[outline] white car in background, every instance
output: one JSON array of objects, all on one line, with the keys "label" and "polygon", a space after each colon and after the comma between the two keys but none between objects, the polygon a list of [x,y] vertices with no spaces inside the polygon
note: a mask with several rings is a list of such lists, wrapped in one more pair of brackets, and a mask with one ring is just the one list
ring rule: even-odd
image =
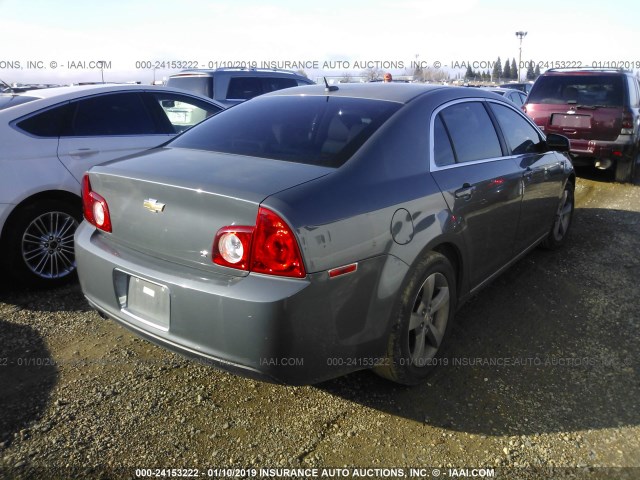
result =
[{"label": "white car in background", "polygon": [[222,105],[207,98],[170,88],[138,85],[94,85],[35,90],[22,93],[0,95],[0,255],[1,269],[23,284],[56,285],[68,279],[75,271],[73,239],[75,230],[82,218],[80,193],[83,173],[95,165],[161,145],[179,133],[223,109]]}]

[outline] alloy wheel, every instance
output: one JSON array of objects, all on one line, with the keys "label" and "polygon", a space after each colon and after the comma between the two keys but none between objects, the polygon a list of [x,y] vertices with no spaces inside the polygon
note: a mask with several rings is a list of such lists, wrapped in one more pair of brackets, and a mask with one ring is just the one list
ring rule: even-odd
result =
[{"label": "alloy wheel", "polygon": [[55,211],[42,214],[31,221],[27,227],[22,237],[21,246],[22,256],[29,269],[37,276],[44,279],[57,279],[65,277],[74,271],[76,267],[73,241],[78,222],[72,215],[64,212]]}]

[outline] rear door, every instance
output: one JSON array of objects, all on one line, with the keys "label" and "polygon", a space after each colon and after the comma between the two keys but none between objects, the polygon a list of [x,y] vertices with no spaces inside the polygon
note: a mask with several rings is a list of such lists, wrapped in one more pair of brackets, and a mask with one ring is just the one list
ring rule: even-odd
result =
[{"label": "rear door", "polygon": [[467,100],[452,103],[441,108],[432,119],[432,149],[431,172],[440,188],[449,207],[461,227],[469,256],[471,289],[476,287],[498,270],[512,258],[520,211],[521,194],[520,183],[522,174],[519,167],[509,158],[504,156],[504,148],[483,101]]},{"label": "rear door", "polygon": [[67,124],[62,131],[58,147],[58,158],[80,183],[83,173],[95,165],[127,155],[137,153],[159,145],[172,138],[174,134],[161,127],[146,107],[141,92],[115,92],[81,99],[70,104],[71,110]]}]

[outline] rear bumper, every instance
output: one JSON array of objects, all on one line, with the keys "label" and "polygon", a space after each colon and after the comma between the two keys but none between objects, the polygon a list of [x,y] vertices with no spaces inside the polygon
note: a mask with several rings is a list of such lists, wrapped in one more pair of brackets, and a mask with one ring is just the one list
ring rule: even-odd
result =
[{"label": "rear bumper", "polygon": [[[76,233],[76,258],[81,287],[87,299],[93,307],[140,335],[160,345],[219,368],[246,376],[290,384],[311,384],[373,366],[376,359],[385,353],[389,325],[388,320],[400,286],[388,284],[379,282],[384,270],[392,269],[398,282],[405,276],[407,266],[394,257],[382,256],[360,262],[357,272],[332,279],[324,272],[308,275],[306,279],[290,279],[254,274],[243,277],[225,276],[174,264],[113,245],[106,236],[83,221]],[[168,328],[155,327],[153,318],[142,319],[127,313],[127,288],[123,288],[123,278],[140,278],[166,287],[169,293],[170,313]]]},{"label": "rear bumper", "polygon": [[620,160],[626,161],[632,159],[635,152],[635,146],[633,142],[634,137],[630,135],[621,135],[614,141],[589,140],[581,139],[570,139],[570,153],[574,162],[573,163],[577,165],[591,165],[597,160],[608,159],[615,163]]}]

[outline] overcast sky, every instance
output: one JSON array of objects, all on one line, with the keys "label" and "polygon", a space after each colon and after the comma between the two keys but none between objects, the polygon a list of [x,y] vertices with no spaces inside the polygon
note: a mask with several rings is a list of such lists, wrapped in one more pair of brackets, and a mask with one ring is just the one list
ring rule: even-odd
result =
[{"label": "overcast sky", "polygon": [[[383,62],[397,75],[404,71],[393,66],[402,65],[409,70],[416,58],[426,66],[438,61],[443,66],[464,62],[493,62],[498,56],[518,59],[519,42],[515,31],[528,31],[522,43],[524,58],[544,62],[579,62],[590,67],[593,62],[619,61],[634,62],[633,69],[640,69],[640,4],[637,0],[603,1],[515,0],[402,0],[392,1],[360,0],[271,1],[159,0],[154,1],[132,0],[91,1],[0,0],[0,79],[9,82],[38,82],[65,83],[81,81],[101,81],[101,71],[79,63],[104,60],[111,64],[104,72],[105,81],[141,81],[146,84],[176,71],[162,66],[157,70],[136,67],[154,67],[156,61],[183,61],[196,63],[201,67],[252,62],[316,62],[321,70],[305,69],[311,75],[342,75],[347,69],[356,75],[361,69],[352,67]],[[321,69],[327,61],[342,62],[337,69]]]}]

